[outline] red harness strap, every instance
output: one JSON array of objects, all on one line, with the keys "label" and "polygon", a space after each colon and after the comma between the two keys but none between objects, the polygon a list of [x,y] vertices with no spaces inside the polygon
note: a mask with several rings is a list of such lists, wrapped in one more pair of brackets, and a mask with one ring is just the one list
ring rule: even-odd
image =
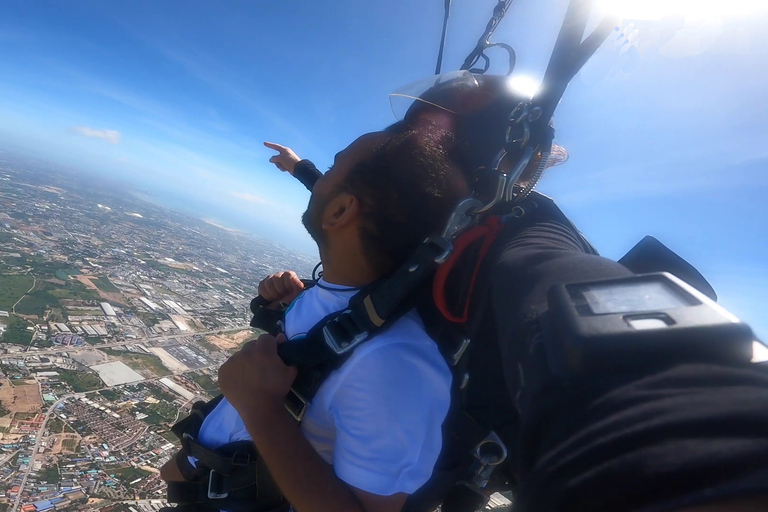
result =
[{"label": "red harness strap", "polygon": [[[468,321],[470,301],[480,266],[503,224],[500,216],[489,216],[484,223],[478,225],[458,237],[454,243],[454,250],[448,260],[437,269],[433,286],[433,298],[437,307],[444,317],[452,322],[463,323]],[[461,316],[454,315],[448,306],[446,294],[446,283],[450,274],[461,258],[465,250],[480,239],[483,239],[474,268],[472,272],[471,279]]]}]

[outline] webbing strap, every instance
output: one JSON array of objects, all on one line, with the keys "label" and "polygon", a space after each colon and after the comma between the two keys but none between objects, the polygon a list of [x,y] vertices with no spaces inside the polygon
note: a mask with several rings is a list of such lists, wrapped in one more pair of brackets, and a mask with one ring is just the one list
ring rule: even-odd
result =
[{"label": "webbing strap", "polygon": [[343,364],[357,345],[382,332],[416,305],[419,287],[437,268],[439,258],[446,253],[446,245],[438,238],[430,238],[420,245],[413,255],[390,276],[364,288],[350,299],[347,309],[327,316],[315,325],[304,338],[278,345],[278,353],[286,364],[299,366],[298,375],[285,401],[286,408],[299,423],[303,418],[309,403],[314,397],[320,386],[332,372]]},{"label": "webbing strap", "polygon": [[[446,262],[438,268],[433,284],[433,296],[435,304],[444,317],[450,321],[458,323],[463,323],[467,321],[469,316],[470,302],[480,268],[485,256],[493,243],[502,225],[501,218],[497,216],[489,216],[483,224],[479,224],[459,237],[454,243],[454,251]],[[462,311],[455,315],[448,305],[446,286],[448,278],[468,248],[480,239],[483,240],[466,290],[466,297]]]},{"label": "webbing strap", "polygon": [[572,79],[606,39],[618,20],[611,17],[602,18],[595,29],[585,37],[585,33],[592,5],[591,0],[571,0],[569,4],[544,77],[541,92],[534,97],[534,104],[541,106],[543,110],[541,118],[542,122],[541,126],[548,124],[569,83]]},{"label": "webbing strap", "polygon": [[[369,285],[352,297],[347,309],[327,316],[312,328],[303,339],[297,340],[282,344],[278,347],[278,353],[287,364],[297,366],[301,369],[325,363],[335,363],[344,354],[350,351],[359,344],[385,329],[404,314],[415,306],[416,292],[420,284],[434,271],[438,264],[435,260],[446,251],[446,246],[440,243],[439,239],[430,238],[419,246],[413,255],[387,278]],[[314,394],[310,392],[305,398],[311,399]]]},{"label": "webbing strap", "polygon": [[232,455],[222,455],[221,448],[217,449],[210,449],[199,443],[190,436],[186,436],[182,443],[187,454],[197,459],[197,465],[212,469],[223,475],[241,474],[250,470],[255,471],[258,459],[258,455],[256,451],[254,443],[250,441],[241,441],[227,444],[225,446]]},{"label": "webbing strap", "polygon": [[188,452],[182,447],[177,453],[175,457],[176,464],[181,474],[185,481],[192,481],[196,479],[199,474],[199,470],[190,463],[188,456]]},{"label": "webbing strap", "polygon": [[179,421],[171,427],[171,430],[183,444],[185,434],[194,438],[198,437],[199,431],[206,416],[223,400],[224,396],[220,395],[208,402],[198,401],[192,407],[188,416],[182,420]]},{"label": "webbing strap", "polygon": [[167,484],[167,496],[166,498],[169,503],[180,504],[199,504],[207,502],[207,484],[202,482],[194,482],[186,481],[182,482],[170,481]]}]

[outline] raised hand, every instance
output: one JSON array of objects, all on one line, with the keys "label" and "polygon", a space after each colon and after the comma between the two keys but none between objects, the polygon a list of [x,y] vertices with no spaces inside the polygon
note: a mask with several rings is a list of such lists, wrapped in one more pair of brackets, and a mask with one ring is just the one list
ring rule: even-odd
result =
[{"label": "raised hand", "polygon": [[269,142],[263,142],[264,146],[278,152],[278,154],[273,156],[268,160],[272,163],[275,164],[278,169],[284,172],[287,172],[293,175],[295,164],[302,159],[290,148]]},{"label": "raised hand", "polygon": [[258,288],[258,294],[266,301],[272,303],[291,303],[304,289],[304,285],[295,272],[291,271],[279,272],[269,276],[260,282]]}]

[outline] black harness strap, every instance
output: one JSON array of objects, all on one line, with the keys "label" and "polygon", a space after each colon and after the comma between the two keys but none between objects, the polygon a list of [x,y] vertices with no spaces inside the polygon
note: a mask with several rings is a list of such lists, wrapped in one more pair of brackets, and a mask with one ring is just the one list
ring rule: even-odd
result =
[{"label": "black harness strap", "polygon": [[[167,500],[171,503],[176,503],[186,512],[211,511],[223,509],[236,512],[276,510],[285,507],[285,503],[266,466],[261,459],[252,441],[231,442],[216,449],[209,449],[197,441],[200,429],[206,416],[211,413],[224,397],[220,395],[211,401],[195,403],[188,417],[176,423],[171,430],[180,440],[182,448],[176,456],[176,462],[185,482],[168,482]],[[190,456],[197,460],[195,467],[189,461]]]},{"label": "black harness strap", "polygon": [[305,338],[282,344],[278,348],[278,353],[287,364],[300,367],[313,367],[322,363],[336,363],[339,358],[376,333],[382,332],[415,305],[418,287],[438,266],[440,257],[450,251],[450,244],[440,237],[431,237],[418,247],[414,254],[389,277],[364,288],[351,299],[347,309],[326,316],[308,332]]},{"label": "black harness strap", "polygon": [[223,475],[229,476],[241,472],[243,468],[248,468],[255,467],[258,457],[254,449],[254,444],[250,441],[240,441],[227,444],[228,450],[233,453],[227,457],[224,457],[215,450],[207,448],[189,436],[182,440],[183,446],[188,455],[197,458],[200,464]]},{"label": "black harness strap", "polygon": [[185,434],[191,435],[195,438],[198,436],[200,428],[206,416],[223,400],[224,396],[220,395],[208,402],[199,401],[193,404],[189,414],[186,418],[177,422],[171,427],[171,431],[181,440],[183,439]]},{"label": "black harness strap", "polygon": [[421,286],[434,271],[443,257],[450,251],[450,244],[441,237],[431,237],[421,244],[412,256],[389,277],[369,285],[352,297],[346,309],[329,315],[316,324],[305,337],[278,346],[278,353],[287,364],[299,367],[298,375],[285,402],[287,409],[297,421],[301,421],[309,404],[326,378],[344,363],[357,345],[384,331],[403,315],[416,306]]}]

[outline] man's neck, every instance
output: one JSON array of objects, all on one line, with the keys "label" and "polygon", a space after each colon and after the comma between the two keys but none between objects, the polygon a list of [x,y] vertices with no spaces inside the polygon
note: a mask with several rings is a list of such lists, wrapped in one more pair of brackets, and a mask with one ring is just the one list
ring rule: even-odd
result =
[{"label": "man's neck", "polygon": [[362,287],[371,283],[377,279],[377,276],[368,263],[362,256],[360,251],[350,250],[333,251],[321,252],[321,261],[323,269],[323,279],[329,283],[342,286],[357,287]]},{"label": "man's neck", "polygon": [[359,288],[367,285],[377,279],[361,269],[358,270],[351,267],[341,267],[323,262],[323,280],[331,284]]}]

